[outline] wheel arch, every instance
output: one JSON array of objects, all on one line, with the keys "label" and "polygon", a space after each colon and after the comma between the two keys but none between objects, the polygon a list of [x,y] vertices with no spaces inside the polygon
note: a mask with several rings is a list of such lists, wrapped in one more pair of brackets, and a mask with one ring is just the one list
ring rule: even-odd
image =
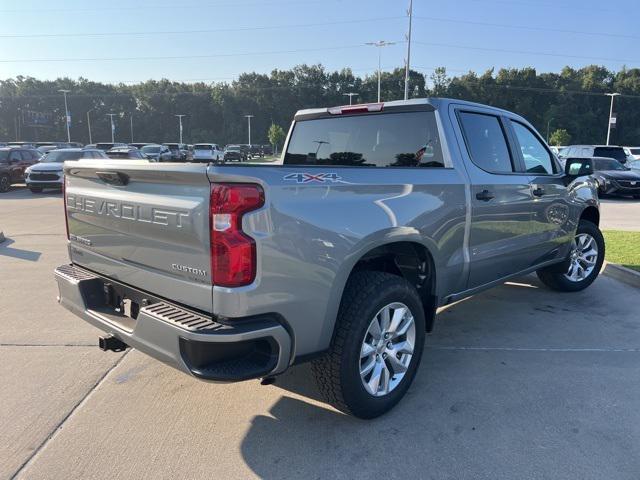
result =
[{"label": "wheel arch", "polygon": [[348,281],[352,274],[363,270],[382,271],[401,276],[416,286],[422,300],[425,314],[426,328],[428,332],[432,331],[438,302],[436,292],[437,273],[435,259],[431,248],[414,237],[410,237],[391,241],[379,241],[360,249],[352,255],[352,261],[347,263],[335,279],[330,304],[334,307],[327,310],[326,327],[319,346],[322,351],[327,348],[332,338],[339,308]]},{"label": "wheel arch", "polygon": [[599,227],[600,217],[599,209],[594,206],[587,206],[581,213],[579,220],[586,220],[592,223]]}]

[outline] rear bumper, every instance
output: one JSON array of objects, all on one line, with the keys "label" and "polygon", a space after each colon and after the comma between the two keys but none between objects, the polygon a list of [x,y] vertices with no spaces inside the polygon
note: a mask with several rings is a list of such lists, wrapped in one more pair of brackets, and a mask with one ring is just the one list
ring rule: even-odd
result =
[{"label": "rear bumper", "polygon": [[[233,325],[216,322],[213,318],[184,308],[73,265],[62,265],[54,271],[59,290],[58,302],[63,306],[97,328],[120,339],[127,344],[175,368],[204,380],[226,382],[237,381],[280,374],[289,366],[291,353],[291,337],[283,325],[273,316],[233,320]],[[112,289],[126,299],[136,301],[139,308],[135,317],[118,314],[108,303],[106,297]]]}]

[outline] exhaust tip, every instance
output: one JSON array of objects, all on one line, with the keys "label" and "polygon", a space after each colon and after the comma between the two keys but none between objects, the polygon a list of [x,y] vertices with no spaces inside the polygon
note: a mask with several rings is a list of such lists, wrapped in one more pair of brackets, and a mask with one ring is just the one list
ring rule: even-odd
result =
[{"label": "exhaust tip", "polygon": [[114,336],[104,336],[99,338],[98,345],[101,350],[104,351],[122,352],[128,348],[128,346],[126,343]]}]

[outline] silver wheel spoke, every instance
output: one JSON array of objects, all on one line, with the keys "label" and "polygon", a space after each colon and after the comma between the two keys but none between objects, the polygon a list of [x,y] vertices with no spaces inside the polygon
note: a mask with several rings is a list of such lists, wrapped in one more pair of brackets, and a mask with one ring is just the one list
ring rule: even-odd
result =
[{"label": "silver wheel spoke", "polygon": [[403,320],[407,311],[407,308],[399,308],[394,311],[388,331],[391,333],[395,333],[398,328]]},{"label": "silver wheel spoke", "polygon": [[386,307],[381,311],[380,316],[380,326],[383,331],[387,331],[389,329],[390,321],[390,307]]},{"label": "silver wheel spoke", "polygon": [[572,249],[570,255],[569,267],[565,275],[566,278],[574,282],[582,281],[591,275],[597,263],[599,252],[597,243],[594,237],[586,233],[577,234],[572,243]]},{"label": "silver wheel spoke", "polygon": [[381,380],[382,374],[384,368],[382,362],[375,362],[372,374],[368,384],[370,392],[376,395],[378,391]]},{"label": "silver wheel spoke", "polygon": [[376,360],[374,356],[371,356],[368,362],[361,368],[360,373],[362,377],[366,376],[373,369],[376,364]]},{"label": "silver wheel spoke", "polygon": [[394,375],[397,374],[406,372],[407,368],[395,355],[391,355],[387,356],[386,360],[391,367],[393,371]]},{"label": "silver wheel spoke", "polygon": [[413,345],[407,341],[403,341],[398,343],[392,346],[394,347],[392,351],[395,354],[399,353],[402,354],[413,354]]},{"label": "silver wheel spoke", "polygon": [[365,358],[370,356],[375,353],[376,349],[375,347],[368,343],[364,342],[361,349],[360,359]]},{"label": "silver wheel spoke", "polygon": [[372,321],[372,322],[369,328],[368,332],[373,338],[377,340],[381,338],[382,336],[382,331],[379,323],[377,317]]}]

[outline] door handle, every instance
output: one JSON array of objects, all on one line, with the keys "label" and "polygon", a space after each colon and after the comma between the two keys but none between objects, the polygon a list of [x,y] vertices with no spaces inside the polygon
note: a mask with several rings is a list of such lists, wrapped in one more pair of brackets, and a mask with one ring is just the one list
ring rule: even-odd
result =
[{"label": "door handle", "polygon": [[538,197],[542,197],[545,193],[545,192],[544,188],[540,187],[536,187],[532,192],[534,196]]},{"label": "door handle", "polygon": [[494,195],[490,191],[485,189],[480,192],[476,193],[476,197],[478,200],[485,201],[489,201],[494,198]]}]

